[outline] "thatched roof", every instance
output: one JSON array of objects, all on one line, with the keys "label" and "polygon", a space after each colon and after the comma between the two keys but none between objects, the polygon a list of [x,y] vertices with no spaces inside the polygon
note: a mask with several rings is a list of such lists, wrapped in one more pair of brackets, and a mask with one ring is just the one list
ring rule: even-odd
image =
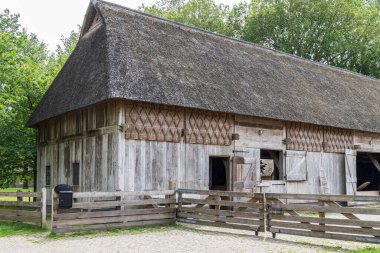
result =
[{"label": "thatched roof", "polygon": [[[313,62],[253,44],[229,38],[145,14],[116,5],[101,1],[92,1],[87,12],[81,37],[75,50],[43,98],[26,126],[35,126],[42,121],[58,115],[109,99],[117,98],[196,108],[283,120],[304,122],[337,127],[375,132],[380,132],[380,80],[367,77],[344,70]],[[100,16],[101,25],[87,31],[97,14]]]}]

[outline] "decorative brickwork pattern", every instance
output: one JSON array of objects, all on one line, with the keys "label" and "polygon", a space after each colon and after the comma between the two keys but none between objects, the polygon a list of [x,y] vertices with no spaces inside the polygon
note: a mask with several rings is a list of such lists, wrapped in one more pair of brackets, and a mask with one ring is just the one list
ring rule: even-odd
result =
[{"label": "decorative brickwork pattern", "polygon": [[328,127],[318,126],[310,124],[292,122],[287,124],[287,140],[286,142],[288,150],[299,150],[306,151],[319,152],[323,150],[325,152],[344,153],[345,149],[353,149],[353,143],[354,143],[352,131],[343,129]]},{"label": "decorative brickwork pattern", "polygon": [[184,112],[174,107],[140,103],[128,103],[126,106],[126,121],[128,125],[128,128],[125,134],[126,139],[173,142],[180,142],[181,138],[181,131],[184,127]]},{"label": "decorative brickwork pattern", "polygon": [[350,130],[335,128],[325,128],[324,133],[324,152],[344,153],[346,148],[347,149],[353,149],[354,147],[354,140],[352,131]]},{"label": "decorative brickwork pattern", "polygon": [[228,114],[196,110],[190,110],[186,112],[186,129],[188,130],[188,134],[186,137],[186,143],[200,144],[223,145],[230,145],[232,141],[233,120],[233,116]]},{"label": "decorative brickwork pattern", "polygon": [[233,116],[228,114],[211,112],[199,110],[190,110],[172,106],[167,106],[136,102],[130,102],[126,104],[126,122],[128,125],[125,135],[125,139],[174,142],[180,142],[184,135],[186,143],[212,145],[230,145],[232,141],[233,120]]},{"label": "decorative brickwork pattern", "polygon": [[322,150],[323,138],[323,126],[317,126],[309,124],[291,122],[287,124],[287,138],[288,140],[287,145],[287,149],[291,150],[310,151],[319,152]]}]

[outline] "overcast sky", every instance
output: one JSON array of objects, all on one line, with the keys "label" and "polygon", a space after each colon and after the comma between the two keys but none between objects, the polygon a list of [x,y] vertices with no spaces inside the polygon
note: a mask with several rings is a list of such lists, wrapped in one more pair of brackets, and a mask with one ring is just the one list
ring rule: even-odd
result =
[{"label": "overcast sky", "polygon": [[[90,0],[0,0],[0,9],[1,13],[5,9],[9,9],[13,13],[18,13],[21,15],[20,20],[23,27],[27,28],[28,32],[34,33],[47,44],[50,50],[54,50],[57,44],[59,44],[61,35],[68,36],[72,30],[76,30],[78,25],[82,25],[84,16]],[[136,9],[143,4],[148,5],[158,2],[156,0],[107,0],[110,2]],[[243,0],[216,0],[216,2],[226,4],[231,6]]]}]

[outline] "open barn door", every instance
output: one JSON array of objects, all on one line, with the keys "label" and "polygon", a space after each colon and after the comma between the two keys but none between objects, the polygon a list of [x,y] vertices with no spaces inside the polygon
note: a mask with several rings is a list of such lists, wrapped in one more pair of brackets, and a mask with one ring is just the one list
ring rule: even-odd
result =
[{"label": "open barn door", "polygon": [[356,193],[356,185],[357,181],[356,174],[356,151],[347,149],[345,151],[345,172],[346,190],[346,194],[349,195],[355,195]]},{"label": "open barn door", "polygon": [[233,170],[233,191],[252,191],[259,180],[260,173],[257,168],[258,159],[254,158],[246,158],[239,156],[234,156],[232,160]]}]

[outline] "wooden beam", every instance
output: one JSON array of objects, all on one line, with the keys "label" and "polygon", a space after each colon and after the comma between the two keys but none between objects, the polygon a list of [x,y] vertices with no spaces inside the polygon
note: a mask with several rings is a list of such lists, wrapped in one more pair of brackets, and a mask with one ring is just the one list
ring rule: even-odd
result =
[{"label": "wooden beam", "polygon": [[375,159],[371,153],[366,153],[368,157],[379,172],[380,172],[380,163]]},{"label": "wooden beam", "polygon": [[273,160],[275,165],[278,169],[280,169],[279,158],[276,154],[276,153],[270,150],[268,150],[268,152]]}]

